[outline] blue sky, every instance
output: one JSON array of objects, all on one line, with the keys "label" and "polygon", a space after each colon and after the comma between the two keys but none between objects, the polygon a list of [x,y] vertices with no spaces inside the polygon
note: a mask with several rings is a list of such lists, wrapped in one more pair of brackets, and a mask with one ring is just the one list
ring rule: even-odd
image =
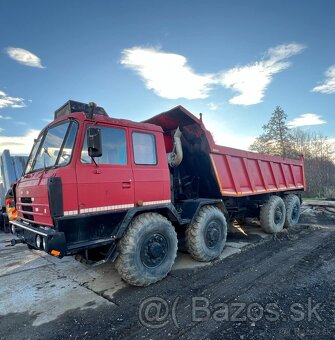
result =
[{"label": "blue sky", "polygon": [[318,1],[194,1],[88,1],[0,0],[0,149],[9,148],[14,153],[28,153],[33,139],[52,117],[54,110],[70,99],[86,102],[93,101],[106,109],[110,116],[135,120],[142,120],[180,104],[196,114],[203,111],[205,125],[212,131],[217,142],[224,145],[246,148],[261,131],[261,127],[267,120],[277,104],[285,110],[292,125],[322,133],[335,139],[335,47],[333,18],[335,11],[335,2],[330,0]]}]

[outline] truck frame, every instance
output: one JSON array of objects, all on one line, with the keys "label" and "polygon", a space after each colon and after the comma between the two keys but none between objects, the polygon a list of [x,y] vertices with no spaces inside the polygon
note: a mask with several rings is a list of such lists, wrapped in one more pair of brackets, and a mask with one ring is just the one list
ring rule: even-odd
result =
[{"label": "truck frame", "polygon": [[55,120],[42,130],[32,149],[24,175],[15,183],[14,194],[18,216],[17,221],[11,221],[12,231],[18,238],[12,240],[13,245],[21,242],[60,258],[67,255],[80,254],[88,259],[98,252],[105,256],[101,262],[116,261],[116,268],[123,279],[132,285],[145,286],[161,280],[168,274],[175,260],[178,248],[185,248],[196,261],[212,261],[221,255],[227,238],[227,224],[233,220],[248,217],[258,217],[265,232],[276,233],[297,223],[300,215],[301,193],[305,188],[304,165],[303,158],[295,160],[249,152],[216,145],[210,133],[201,121],[180,105],[140,123],[127,120],[110,118],[104,110],[93,103],[85,104],[70,100],[55,112]]}]

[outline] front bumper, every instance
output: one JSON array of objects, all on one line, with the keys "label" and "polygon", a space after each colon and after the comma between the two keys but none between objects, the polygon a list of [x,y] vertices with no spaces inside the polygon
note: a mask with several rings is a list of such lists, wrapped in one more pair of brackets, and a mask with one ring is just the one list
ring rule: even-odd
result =
[{"label": "front bumper", "polygon": [[[31,224],[19,221],[10,221],[12,233],[16,235],[22,242],[34,248],[45,251],[47,253],[61,258],[67,254],[67,248],[65,236],[63,232],[58,232],[51,228],[45,228],[32,226]],[[39,237],[40,242],[37,242]]]}]

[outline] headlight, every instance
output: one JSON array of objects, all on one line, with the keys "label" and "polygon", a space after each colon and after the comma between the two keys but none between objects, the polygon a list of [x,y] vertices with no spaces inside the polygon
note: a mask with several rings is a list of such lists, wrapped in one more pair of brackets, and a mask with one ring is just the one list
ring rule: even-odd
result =
[{"label": "headlight", "polygon": [[40,250],[42,243],[42,237],[39,235],[37,235],[36,238],[36,244],[37,248],[39,248]]}]

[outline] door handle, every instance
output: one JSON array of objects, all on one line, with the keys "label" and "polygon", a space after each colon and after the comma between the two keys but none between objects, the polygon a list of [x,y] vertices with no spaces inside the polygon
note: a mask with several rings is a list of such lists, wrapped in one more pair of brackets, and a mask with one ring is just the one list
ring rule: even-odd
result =
[{"label": "door handle", "polygon": [[122,182],[122,188],[126,189],[127,188],[131,188],[131,181],[126,181],[128,182]]}]

